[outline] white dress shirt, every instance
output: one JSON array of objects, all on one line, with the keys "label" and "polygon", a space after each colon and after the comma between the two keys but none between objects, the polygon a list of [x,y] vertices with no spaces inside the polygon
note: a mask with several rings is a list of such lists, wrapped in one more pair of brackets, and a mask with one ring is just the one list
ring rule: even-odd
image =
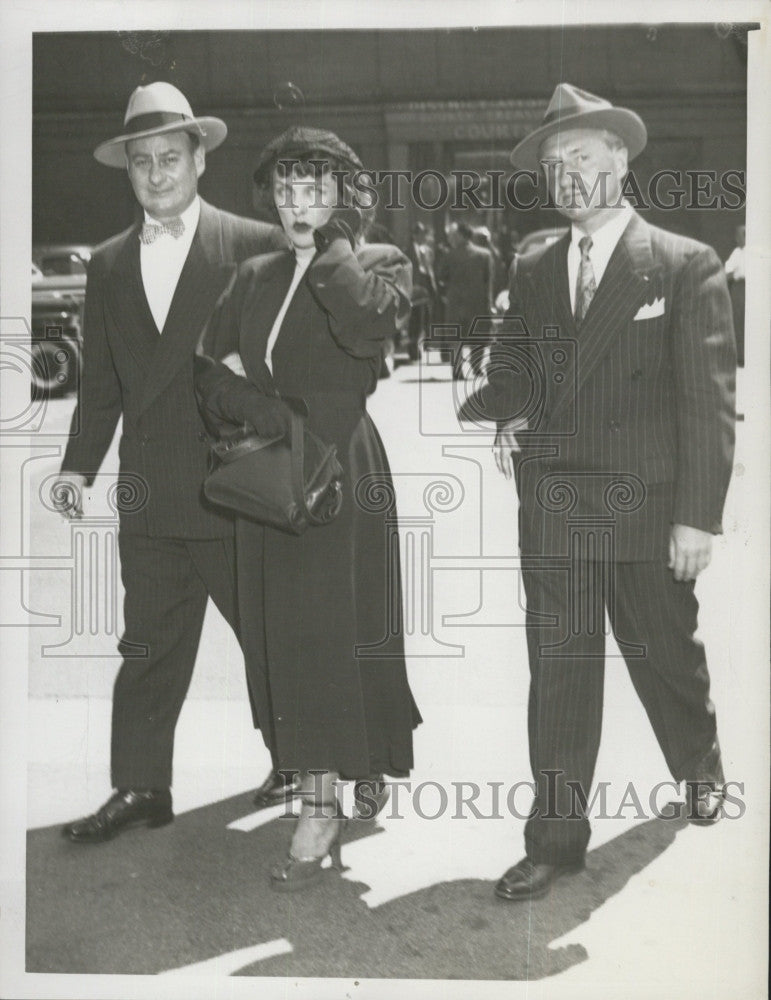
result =
[{"label": "white dress shirt", "polygon": [[295,249],[296,264],[294,273],[288,291],[275,319],[269,335],[266,347],[265,362],[272,374],[272,353],[281,328],[282,323],[292,298],[311,261],[316,254],[316,247],[300,249]]},{"label": "white dress shirt", "polygon": [[[147,244],[140,243],[140,262],[142,279],[146,297],[152,314],[159,332],[163,330],[177,284],[192,243],[198,224],[200,213],[200,202],[197,195],[189,207],[181,213],[180,217],[184,224],[184,233],[176,239],[169,234],[162,234],[153,243]],[[145,223],[159,225],[163,224],[145,212]]]},{"label": "white dress shirt", "polygon": [[[597,288],[599,286],[611,256],[632,216],[633,210],[629,202],[624,202],[597,231],[591,234],[592,246],[589,255]],[[587,235],[574,223],[571,230],[571,242],[568,250],[567,261],[571,308],[575,315],[576,287],[581,255],[578,241]]]}]

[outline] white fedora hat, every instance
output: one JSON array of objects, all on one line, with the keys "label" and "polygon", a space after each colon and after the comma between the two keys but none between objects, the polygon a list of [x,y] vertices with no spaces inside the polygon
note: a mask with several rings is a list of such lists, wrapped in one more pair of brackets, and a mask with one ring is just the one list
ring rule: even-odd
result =
[{"label": "white fedora hat", "polygon": [[137,87],[130,96],[124,120],[124,133],[99,145],[94,152],[94,157],[102,164],[113,167],[126,168],[125,143],[129,140],[183,130],[198,134],[204,149],[208,152],[220,145],[227,135],[227,127],[223,121],[214,117],[195,117],[189,103],[181,91],[170,83],[161,81]]},{"label": "white fedora hat", "polygon": [[585,128],[611,131],[618,135],[628,149],[628,157],[630,161],[643,150],[647,141],[647,130],[641,118],[629,109],[613,106],[609,101],[567,83],[561,83],[555,89],[541,125],[517,145],[509,156],[513,166],[538,171],[540,166],[539,155],[541,144],[550,136],[573,129]]}]

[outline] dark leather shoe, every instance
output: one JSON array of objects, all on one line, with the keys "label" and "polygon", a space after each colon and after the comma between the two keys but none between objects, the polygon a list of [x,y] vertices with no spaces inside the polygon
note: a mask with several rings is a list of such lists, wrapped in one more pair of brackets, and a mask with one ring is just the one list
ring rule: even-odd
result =
[{"label": "dark leather shoe", "polygon": [[563,875],[576,873],[584,869],[585,865],[583,858],[571,863],[557,865],[537,864],[527,857],[506,871],[495,887],[495,894],[502,899],[513,901],[536,899],[546,895],[553,882]]},{"label": "dark leather shoe", "polygon": [[710,750],[695,767],[689,768],[690,776],[685,782],[685,819],[695,825],[713,825],[719,821],[723,813],[723,803],[725,796],[725,782],[718,740],[714,740]]},{"label": "dark leather shoe", "polygon": [[172,801],[170,791],[118,790],[111,797],[97,812],[67,825],[62,828],[62,835],[76,843],[100,843],[111,839],[126,829],[140,825],[145,825],[152,828],[163,826],[173,821]]},{"label": "dark leather shoe", "polygon": [[370,778],[356,781],[354,788],[355,816],[360,819],[371,820],[380,814],[390,798],[390,788],[381,775]]},{"label": "dark leather shoe", "polygon": [[725,796],[725,791],[723,783],[712,780],[690,780],[685,783],[686,792],[685,797],[685,819],[693,825],[713,825],[719,821],[723,814],[723,804]]},{"label": "dark leather shoe", "polygon": [[287,775],[272,769],[264,782],[256,791],[253,800],[253,804],[257,809],[283,804],[300,792],[300,773]]}]

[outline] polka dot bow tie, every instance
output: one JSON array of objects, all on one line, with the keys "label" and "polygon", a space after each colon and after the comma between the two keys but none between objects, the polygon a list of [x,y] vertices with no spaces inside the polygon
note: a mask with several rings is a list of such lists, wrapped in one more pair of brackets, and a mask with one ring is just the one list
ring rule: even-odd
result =
[{"label": "polka dot bow tie", "polygon": [[154,242],[161,236],[165,234],[171,235],[174,239],[178,239],[184,234],[185,228],[184,223],[181,218],[173,218],[162,224],[148,223],[144,223],[140,235],[140,240],[143,244],[148,245]]}]

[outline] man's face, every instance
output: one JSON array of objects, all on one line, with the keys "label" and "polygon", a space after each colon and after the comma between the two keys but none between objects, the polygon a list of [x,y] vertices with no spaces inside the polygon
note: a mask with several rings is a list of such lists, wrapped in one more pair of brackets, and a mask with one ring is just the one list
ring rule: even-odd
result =
[{"label": "man's face", "polygon": [[176,217],[191,204],[197,192],[197,182],[205,168],[205,152],[200,146],[192,153],[189,135],[183,132],[172,132],[160,135],[131,140],[126,145],[128,173],[136,198],[149,215],[160,221]]},{"label": "man's face", "polygon": [[590,221],[609,208],[619,207],[623,181],[627,171],[627,149],[623,146],[612,146],[613,138],[600,130],[590,129],[574,129],[550,137],[541,145],[540,156],[553,199],[560,213],[579,225]]}]

